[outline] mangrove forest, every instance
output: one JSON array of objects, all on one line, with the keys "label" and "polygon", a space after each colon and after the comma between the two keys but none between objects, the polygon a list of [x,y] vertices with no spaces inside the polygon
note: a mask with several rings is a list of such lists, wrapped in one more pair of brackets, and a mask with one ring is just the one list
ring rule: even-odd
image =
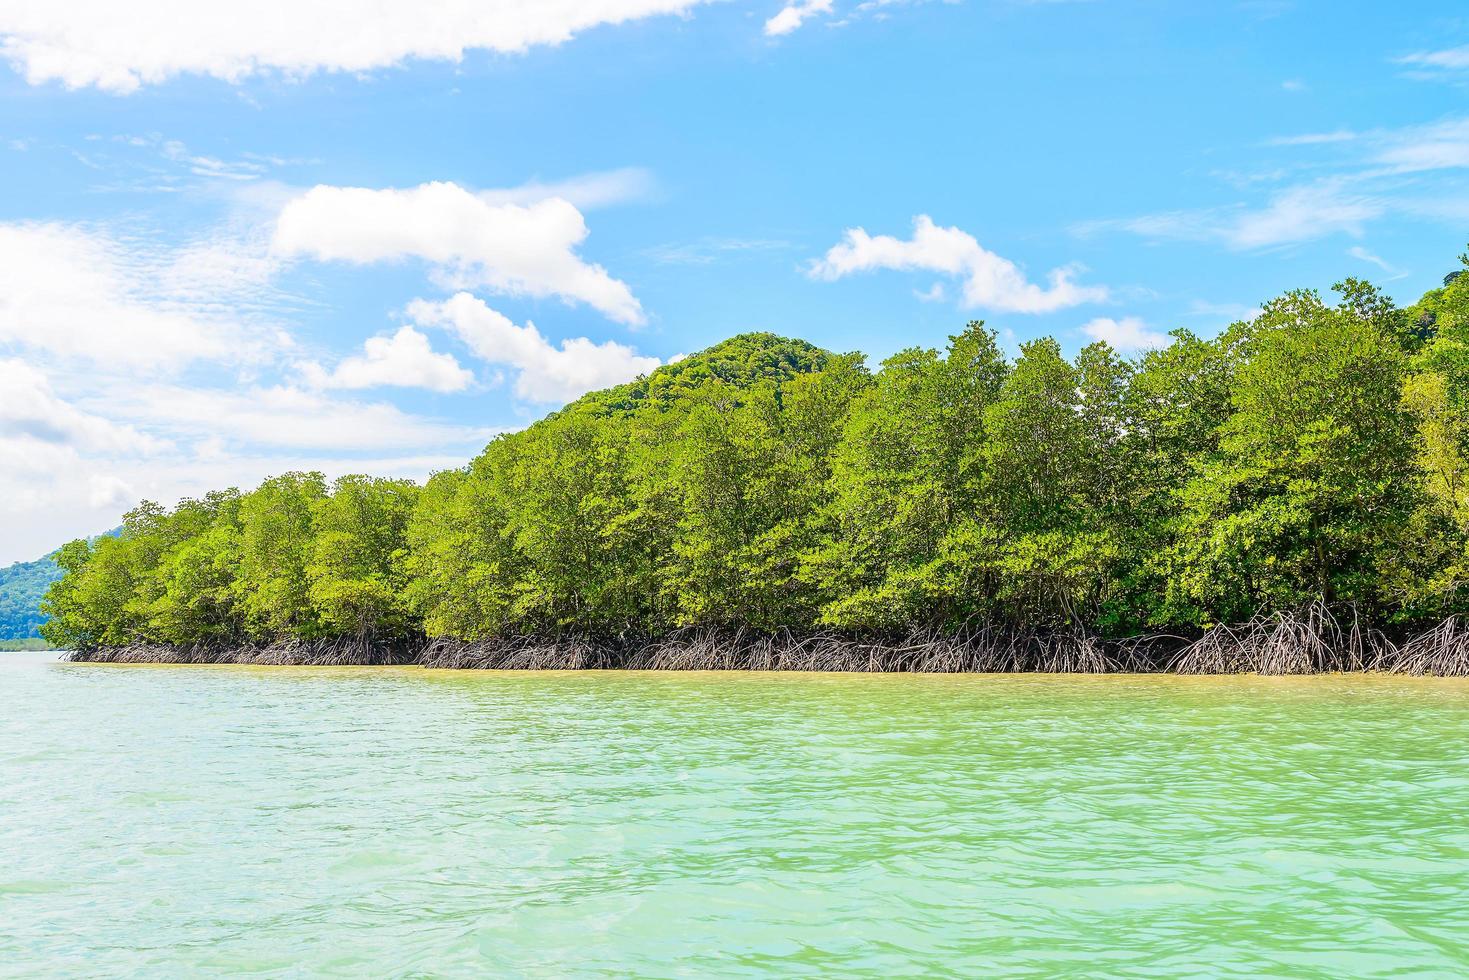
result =
[{"label": "mangrove forest", "polygon": [[424,666],[1263,672],[1377,669],[1424,673],[1469,673],[1469,473],[1469,275],[1454,274],[1406,309],[1367,282],[1347,278],[1326,298],[1312,290],[1286,293],[1211,339],[1178,329],[1167,346],[1129,358],[1098,342],[1068,359],[1055,339],[1029,340],[1008,358],[984,323],[972,322],[942,349],[907,348],[872,368],[862,357],[767,333],[743,334],[621,386],[591,393],[523,430],[494,439],[474,461],[426,482],[287,472],[248,492],[225,489],[166,508],[146,501],[127,515],[120,535],[66,544],[55,557],[65,574],[46,595],[44,637],[85,660],[291,663],[416,663]]}]

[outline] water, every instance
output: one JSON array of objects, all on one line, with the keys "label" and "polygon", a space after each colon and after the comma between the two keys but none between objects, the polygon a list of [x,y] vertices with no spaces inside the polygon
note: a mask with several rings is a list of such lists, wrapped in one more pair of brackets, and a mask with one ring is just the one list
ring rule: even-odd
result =
[{"label": "water", "polygon": [[511,674],[380,669],[121,667],[54,664],[46,654],[0,656],[0,972],[9,975],[334,975],[688,976],[733,975],[1438,976],[1469,975],[1469,683],[1447,680],[559,673]]}]

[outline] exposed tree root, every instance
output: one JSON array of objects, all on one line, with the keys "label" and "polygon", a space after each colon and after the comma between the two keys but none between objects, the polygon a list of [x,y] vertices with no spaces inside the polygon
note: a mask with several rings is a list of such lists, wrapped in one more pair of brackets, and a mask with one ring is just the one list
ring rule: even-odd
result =
[{"label": "exposed tree root", "polygon": [[1415,675],[1469,676],[1469,621],[1454,617],[1395,646],[1382,631],[1364,626],[1353,610],[1339,616],[1319,603],[1291,613],[1258,616],[1246,623],[1214,627],[1197,638],[1156,635],[1109,640],[1081,631],[1045,632],[978,622],[950,631],[920,630],[898,638],[861,637],[832,631],[767,633],[741,628],[688,628],[653,637],[512,636],[470,641],[448,638],[419,641],[346,638],[282,641],[265,645],[204,645],[187,647],[147,644],[93,648],[68,655],[76,662],[295,665],[413,665],[438,669],[561,670],[611,669],[961,673],[1104,673],[1164,671],[1185,674],[1239,674],[1288,675],[1372,670]]},{"label": "exposed tree root", "polygon": [[1401,645],[1387,668],[1394,673],[1414,675],[1469,676],[1469,623],[1458,617],[1450,617],[1433,629],[1416,635]]},{"label": "exposed tree root", "polygon": [[498,669],[507,670],[588,669],[618,667],[610,649],[580,638],[541,638],[512,636],[485,640],[466,641],[449,638],[435,638],[424,649],[420,662],[423,667],[443,669]]},{"label": "exposed tree root", "polygon": [[1166,669],[1181,674],[1256,673],[1266,675],[1284,675],[1381,669],[1392,662],[1397,650],[1381,631],[1364,627],[1354,612],[1349,622],[1343,623],[1323,604],[1317,602],[1294,612],[1258,616],[1244,624],[1219,626],[1209,630],[1200,638],[1182,649]]},{"label": "exposed tree root", "polygon": [[265,645],[202,644],[184,647],[154,644],[134,644],[125,646],[101,647],[72,652],[67,659],[76,662],[118,663],[267,665],[272,666],[370,666],[413,665],[419,663],[421,644],[405,641],[386,641],[352,637],[312,640],[288,639]]}]

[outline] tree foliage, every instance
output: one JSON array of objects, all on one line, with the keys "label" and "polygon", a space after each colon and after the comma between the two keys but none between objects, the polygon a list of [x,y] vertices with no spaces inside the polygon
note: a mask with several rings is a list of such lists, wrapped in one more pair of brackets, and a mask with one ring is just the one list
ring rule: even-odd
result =
[{"label": "tree foliage", "polygon": [[588,395],[521,432],[499,437],[464,468],[434,475],[425,486],[351,475],[328,486],[320,473],[286,473],[245,494],[227,491],[165,509],[146,502],[128,515],[119,538],[68,544],[55,559],[65,574],[48,593],[46,637],[62,645],[263,641],[284,638],[651,633],[693,625],[846,629],[881,632],[983,621],[1114,633],[1193,629],[1313,602],[1353,606],[1379,623],[1469,612],[1469,276],[1458,276],[1404,310],[1364,281],[1341,282],[1335,302],[1306,291],[1288,293],[1211,340],[1179,330],[1169,346],[1129,360],[1100,342],[1068,358],[1054,339],[1031,340],[1007,359],[989,328],[972,322],[941,350],[907,348],[871,372],[859,354],[839,355],[771,334],[744,334],[625,385]]}]

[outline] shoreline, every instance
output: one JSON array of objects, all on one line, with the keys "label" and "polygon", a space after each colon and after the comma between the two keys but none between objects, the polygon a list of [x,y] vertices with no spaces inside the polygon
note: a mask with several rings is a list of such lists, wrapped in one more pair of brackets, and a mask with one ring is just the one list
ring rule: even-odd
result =
[{"label": "shoreline", "polygon": [[1207,631],[1202,637],[1155,636],[1109,639],[1080,634],[1053,634],[992,627],[874,639],[830,633],[762,633],[746,630],[688,629],[660,636],[600,639],[580,637],[512,637],[470,641],[448,638],[291,640],[266,644],[217,644],[184,646],[150,643],[96,647],[68,652],[62,660],[75,663],[280,666],[402,666],[428,669],[738,671],[877,673],[1262,675],[1267,676],[1362,673],[1408,676],[1469,676],[1469,626],[1455,618],[1394,641],[1380,631],[1340,626],[1331,618],[1281,616]]}]

